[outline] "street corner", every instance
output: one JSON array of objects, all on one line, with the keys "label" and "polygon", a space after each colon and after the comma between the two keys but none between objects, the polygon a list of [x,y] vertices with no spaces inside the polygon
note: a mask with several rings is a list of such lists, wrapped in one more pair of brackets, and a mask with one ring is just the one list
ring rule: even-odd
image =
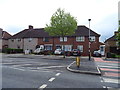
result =
[{"label": "street corner", "polygon": [[76,61],[73,61],[72,63],[67,66],[67,70],[71,72],[78,73],[86,74],[97,75],[102,75],[101,70],[99,69],[100,68],[95,65],[93,66],[85,65],[80,65],[79,68],[76,66]]}]

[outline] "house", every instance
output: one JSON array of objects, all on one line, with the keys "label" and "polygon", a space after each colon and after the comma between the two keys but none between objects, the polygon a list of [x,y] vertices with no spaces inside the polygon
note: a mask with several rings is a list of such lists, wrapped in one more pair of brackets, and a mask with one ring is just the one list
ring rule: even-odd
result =
[{"label": "house", "polygon": [[105,52],[107,53],[111,52],[109,53],[114,53],[118,54],[119,53],[120,55],[120,50],[117,49],[119,49],[117,44],[116,35],[116,34],[119,32],[115,31],[113,36],[109,38],[105,41]]},{"label": "house", "polygon": [[5,48],[8,48],[8,40],[11,36],[8,32],[4,31],[2,31],[4,30],[0,28],[0,48],[1,50]]},{"label": "house", "polygon": [[[65,40],[63,43],[62,37],[58,36],[50,36],[46,31],[45,33],[44,28],[34,28],[33,26],[29,25],[28,29],[26,29],[12,36],[9,40],[9,48],[19,48],[24,50],[24,51],[28,49],[32,51],[33,51],[41,45],[44,45],[44,48],[47,50],[53,50],[53,51],[57,48],[63,48],[63,44],[65,48],[65,51],[71,51],[73,49],[77,49],[77,48],[81,50],[83,56],[84,55],[88,55],[89,51],[88,53],[89,47],[88,49],[89,41],[89,28],[86,28],[88,27],[81,25],[83,26],[78,26],[76,30],[75,29],[75,33],[71,36],[65,36],[64,39]],[[92,54],[94,50],[98,50],[100,45],[99,43],[99,39],[100,35],[95,32],[91,30],[90,31],[91,50]]]},{"label": "house", "polygon": [[0,27],[0,53],[2,50],[2,29]]}]

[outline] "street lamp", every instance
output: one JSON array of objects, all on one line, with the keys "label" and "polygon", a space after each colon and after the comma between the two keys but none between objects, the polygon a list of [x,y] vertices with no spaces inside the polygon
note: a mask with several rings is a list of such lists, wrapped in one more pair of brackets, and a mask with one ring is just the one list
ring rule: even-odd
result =
[{"label": "street lamp", "polygon": [[90,23],[91,19],[88,19],[89,23],[89,60],[91,60],[91,56],[90,45]]}]

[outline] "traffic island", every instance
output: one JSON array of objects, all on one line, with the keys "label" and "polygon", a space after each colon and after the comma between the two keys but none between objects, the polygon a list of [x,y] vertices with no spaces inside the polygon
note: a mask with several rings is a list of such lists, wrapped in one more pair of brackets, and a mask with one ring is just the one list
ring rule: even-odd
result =
[{"label": "traffic island", "polygon": [[72,72],[78,73],[89,74],[97,75],[101,75],[101,71],[100,71],[99,67],[96,66],[93,59],[92,58],[90,62],[87,57],[85,58],[81,58],[80,62],[80,66],[78,68],[76,65],[76,61],[75,61],[68,66],[67,69],[68,70]]}]

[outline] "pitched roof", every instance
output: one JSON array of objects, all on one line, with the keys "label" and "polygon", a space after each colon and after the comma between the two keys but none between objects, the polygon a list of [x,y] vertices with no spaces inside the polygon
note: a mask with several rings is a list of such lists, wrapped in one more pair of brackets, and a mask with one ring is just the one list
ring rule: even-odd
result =
[{"label": "pitched roof", "polygon": [[37,28],[39,29],[30,29],[32,30],[26,29],[16,34],[11,37],[12,39],[19,38],[32,38],[45,37],[50,37],[48,33],[43,30],[45,29],[41,28]]},{"label": "pitched roof", "polygon": [[[75,32],[74,36],[89,36],[89,28],[86,28],[88,27],[81,25],[83,26],[78,26],[76,31]],[[95,32],[94,31],[90,29],[90,35],[93,36],[99,36],[97,37],[101,36]]]},{"label": "pitched roof", "polygon": [[6,31],[2,31],[2,39],[8,39],[13,35],[11,35],[7,32]]},{"label": "pitched roof", "polygon": [[[26,29],[16,34],[11,37],[12,39],[19,38],[33,38],[46,37],[53,37],[51,36],[46,32],[45,33],[44,28],[37,28],[35,29]],[[71,35],[74,36],[88,36],[89,32],[89,28],[88,28],[85,26],[79,26],[78,26],[76,31],[75,29],[75,34]],[[95,32],[91,30],[90,31],[90,35],[93,36],[99,36],[97,37],[101,36]]]},{"label": "pitched roof", "polygon": [[101,42],[99,42],[99,45],[105,45],[105,43]]},{"label": "pitched roof", "polygon": [[105,43],[109,41],[116,41],[116,36],[114,34],[112,37],[108,38],[105,42]]}]

